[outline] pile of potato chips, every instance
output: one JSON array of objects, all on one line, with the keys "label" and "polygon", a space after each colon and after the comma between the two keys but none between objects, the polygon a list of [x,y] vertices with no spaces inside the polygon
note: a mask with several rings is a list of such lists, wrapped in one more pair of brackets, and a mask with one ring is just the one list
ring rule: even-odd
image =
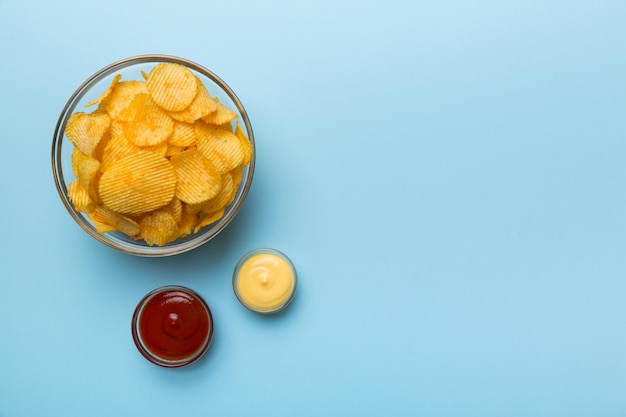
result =
[{"label": "pile of potato chips", "polygon": [[237,114],[212,97],[200,79],[182,64],[162,63],[157,65],[147,74],[143,73],[145,81],[132,80],[122,81],[118,74],[104,93],[86,106],[98,106],[92,113],[76,112],[70,116],[64,133],[74,146],[72,154],[72,168],[76,179],[68,185],[68,196],[77,211],[87,213],[99,233],[120,231],[135,239],[143,239],[147,244],[162,246],[216,222],[223,217],[226,208],[235,198],[245,168],[251,162],[253,147],[237,119]]}]

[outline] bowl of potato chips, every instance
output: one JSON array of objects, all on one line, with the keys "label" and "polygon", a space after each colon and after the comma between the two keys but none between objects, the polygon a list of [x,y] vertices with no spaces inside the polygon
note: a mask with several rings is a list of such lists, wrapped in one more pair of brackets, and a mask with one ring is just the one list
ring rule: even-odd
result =
[{"label": "bowl of potato chips", "polygon": [[101,69],[85,81],[70,98],[61,114],[54,133],[52,149],[53,175],[61,200],[78,225],[94,238],[110,247],[132,255],[145,256],[169,256],[193,249],[213,238],[232,221],[246,198],[253,178],[255,159],[255,144],[251,125],[244,107],[229,86],[211,71],[193,62],[176,57],[160,55],[144,55],[121,60]]}]

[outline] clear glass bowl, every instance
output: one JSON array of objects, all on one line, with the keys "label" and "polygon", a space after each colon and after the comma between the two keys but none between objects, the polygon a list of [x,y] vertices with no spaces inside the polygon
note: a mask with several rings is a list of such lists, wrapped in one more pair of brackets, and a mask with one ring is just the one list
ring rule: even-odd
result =
[{"label": "clear glass bowl", "polygon": [[[279,312],[286,308],[291,302],[295,296],[298,285],[298,277],[296,269],[293,263],[289,257],[280,251],[272,248],[258,248],[248,252],[242,256],[235,267],[232,278],[232,284],[234,292],[237,298],[242,305],[251,311],[261,314],[271,314]],[[278,279],[278,276],[272,276],[275,274],[282,275],[278,272],[268,267],[278,261],[284,265],[290,271],[291,287],[283,300],[280,298],[266,306],[255,305],[252,300],[248,300],[242,292],[240,288],[240,279],[246,262],[262,256],[258,263],[253,261],[254,266],[248,269],[248,274],[247,281],[249,284],[253,282],[260,288],[268,285],[270,286],[265,288],[273,287],[276,282],[272,279]],[[269,255],[267,258],[263,255]]]},{"label": "clear glass bowl", "polygon": [[[200,359],[207,351],[211,343],[214,330],[214,324],[211,310],[203,298],[196,292],[186,287],[171,285],[158,288],[145,295],[138,304],[132,317],[131,330],[134,343],[141,354],[150,362],[163,367],[172,368],[186,366]],[[202,321],[204,325],[199,325],[197,321]],[[194,335],[195,330],[201,338]]]},{"label": "clear glass bowl", "polygon": [[[234,218],[247,196],[254,173],[256,149],[251,125],[244,107],[231,88],[211,71],[193,62],[181,58],[162,55],[144,55],[129,58],[116,62],[100,70],[90,77],[74,92],[61,112],[54,134],[52,145],[52,165],[54,180],[61,200],[72,217],[83,230],[100,242],[110,247],[125,253],[139,256],[154,257],[167,256],[186,252],[207,242],[223,230]],[[185,237],[178,239],[163,246],[150,246],[145,241],[132,238],[120,232],[114,232],[102,234],[97,232],[95,227],[86,214],[76,210],[68,197],[67,189],[74,177],[71,166],[71,154],[74,146],[65,135],[65,130],[69,117],[76,111],[84,111],[86,104],[97,97],[107,89],[116,74],[122,74],[122,80],[143,80],[142,71],[148,73],[157,64],[166,62],[184,65],[200,78],[212,96],[218,98],[221,103],[236,112],[242,128],[251,142],[253,151],[250,163],[244,170],[242,179],[233,202],[226,208],[224,216],[217,222]]]}]

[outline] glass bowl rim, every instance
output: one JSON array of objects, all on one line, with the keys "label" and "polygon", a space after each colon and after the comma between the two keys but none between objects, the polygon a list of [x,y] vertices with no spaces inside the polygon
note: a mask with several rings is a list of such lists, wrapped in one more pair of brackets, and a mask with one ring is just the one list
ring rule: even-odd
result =
[{"label": "glass bowl rim", "polygon": [[[236,297],[242,305],[252,312],[267,315],[280,312],[286,308],[293,300],[296,294],[298,286],[298,276],[296,268],[292,260],[286,254],[279,250],[267,247],[259,247],[261,248],[252,249],[241,256],[234,269],[232,277],[232,286]],[[237,285],[239,272],[244,263],[250,258],[256,254],[273,254],[284,260],[292,271],[294,283],[292,290],[288,298],[281,304],[273,308],[266,309],[253,307],[244,300],[240,293]]]},{"label": "glass bowl rim", "polygon": [[[145,294],[138,303],[134,310],[131,322],[131,331],[134,342],[139,352],[150,362],[159,366],[169,368],[173,368],[185,366],[197,361],[206,353],[213,339],[214,327],[214,319],[210,307],[203,297],[190,288],[180,285],[166,285],[154,289]],[[169,360],[161,358],[148,350],[142,342],[141,333],[138,329],[140,316],[146,304],[153,298],[161,293],[171,291],[179,291],[189,294],[198,300],[205,309],[209,323],[209,329],[207,337],[200,349],[188,357],[180,360]]]},{"label": "glass bowl rim", "polygon": [[[68,99],[59,117],[53,136],[51,157],[53,177],[57,191],[63,204],[71,216],[80,227],[92,237],[109,247],[131,255],[147,257],[162,257],[183,253],[198,247],[215,237],[232,221],[246,198],[250,188],[254,174],[256,157],[256,147],[252,127],[244,106],[231,88],[223,80],[210,70],[190,60],[170,55],[149,54],[134,56],[122,59],[112,63],[99,70],[85,80]],[[164,62],[182,64],[214,82],[234,103],[244,125],[253,149],[252,156],[234,201],[229,207],[223,217],[216,223],[205,228],[186,241],[180,242],[174,241],[171,245],[159,246],[143,245],[129,241],[125,242],[97,232],[86,218],[75,210],[67,195],[67,189],[63,173],[62,160],[62,146],[64,142],[65,128],[67,121],[81,99],[90,89],[108,76],[118,71],[140,64],[160,63]]]}]

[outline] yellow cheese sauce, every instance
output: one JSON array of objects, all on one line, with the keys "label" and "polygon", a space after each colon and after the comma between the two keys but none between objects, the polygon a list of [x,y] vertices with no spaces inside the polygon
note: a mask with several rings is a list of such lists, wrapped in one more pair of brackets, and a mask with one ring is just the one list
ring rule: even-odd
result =
[{"label": "yellow cheese sauce", "polygon": [[294,293],[297,281],[295,269],[287,257],[278,251],[265,249],[253,251],[243,257],[236,269],[233,282],[237,296],[243,304],[251,310],[263,313],[278,311],[288,304]]}]

